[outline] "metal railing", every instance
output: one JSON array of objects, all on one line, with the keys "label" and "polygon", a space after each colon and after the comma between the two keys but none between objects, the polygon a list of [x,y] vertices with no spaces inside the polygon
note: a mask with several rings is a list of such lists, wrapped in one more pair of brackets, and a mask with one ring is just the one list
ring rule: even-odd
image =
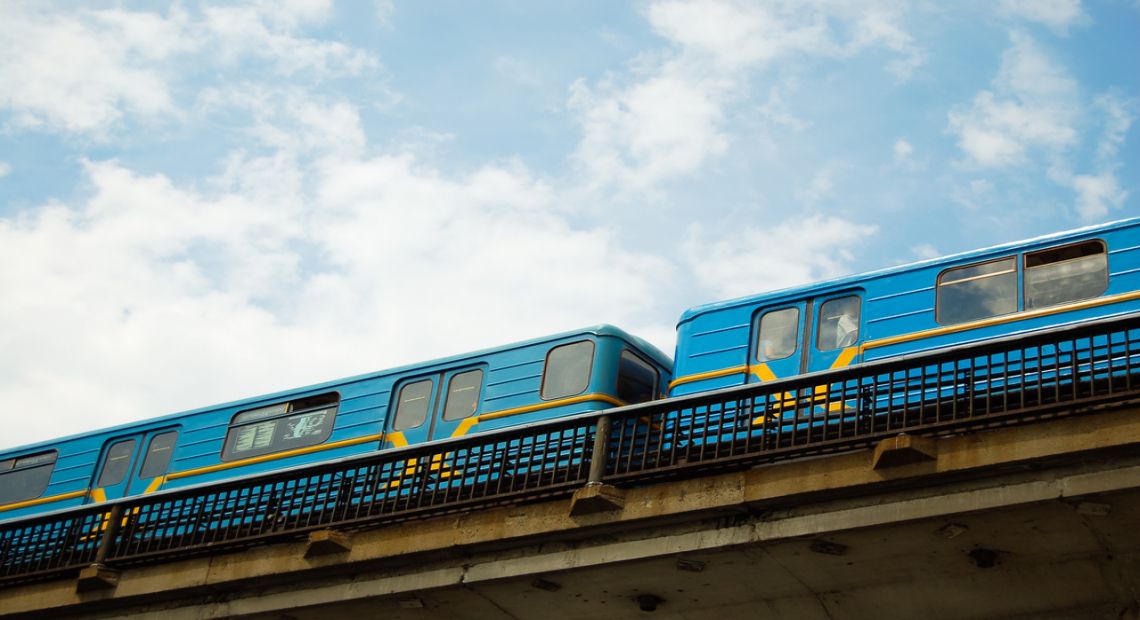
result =
[{"label": "metal railing", "polygon": [[226,482],[174,490],[0,524],[0,584],[19,583],[66,574],[94,563],[122,566],[236,549],[270,541],[297,539],[314,530],[331,527],[348,530],[389,522],[567,495],[588,482],[619,484],[682,477],[806,456],[864,448],[902,432],[936,436],[1105,408],[1140,399],[1140,315],[1132,315],[766,383],[737,387],[269,473]]}]

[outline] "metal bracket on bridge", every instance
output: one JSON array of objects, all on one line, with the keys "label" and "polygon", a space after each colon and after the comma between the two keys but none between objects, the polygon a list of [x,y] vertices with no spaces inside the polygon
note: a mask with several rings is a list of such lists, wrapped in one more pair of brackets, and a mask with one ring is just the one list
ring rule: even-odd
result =
[{"label": "metal bracket on bridge", "polygon": [[76,592],[82,593],[114,589],[119,584],[120,571],[109,568],[102,564],[93,564],[81,569],[78,578],[76,586]]},{"label": "metal bracket on bridge", "polygon": [[937,444],[935,440],[928,438],[909,435],[904,433],[881,441],[875,446],[872,463],[872,469],[876,470],[917,463],[931,461],[937,459]]},{"label": "metal bracket on bridge", "polygon": [[350,552],[352,545],[349,537],[341,532],[326,529],[309,533],[308,543],[304,557],[309,558]]},{"label": "metal bracket on bridge", "polygon": [[597,482],[592,482],[574,492],[571,501],[570,516],[581,516],[603,512],[615,511],[623,509],[625,504],[625,490],[614,486]]}]

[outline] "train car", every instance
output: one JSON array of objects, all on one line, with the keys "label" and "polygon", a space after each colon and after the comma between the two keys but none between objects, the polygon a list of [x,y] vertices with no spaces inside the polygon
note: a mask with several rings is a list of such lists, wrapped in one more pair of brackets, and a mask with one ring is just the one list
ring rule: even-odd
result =
[{"label": "train car", "polygon": [[693,308],[683,313],[678,325],[678,338],[670,397],[749,383],[763,382],[875,360],[1140,310],[1140,217],[858,275]]},{"label": "train car", "polygon": [[654,346],[617,328],[603,325],[520,343],[237,401],[0,452],[0,521],[165,489],[216,481],[379,450],[402,447],[663,397],[671,375],[671,360]]}]

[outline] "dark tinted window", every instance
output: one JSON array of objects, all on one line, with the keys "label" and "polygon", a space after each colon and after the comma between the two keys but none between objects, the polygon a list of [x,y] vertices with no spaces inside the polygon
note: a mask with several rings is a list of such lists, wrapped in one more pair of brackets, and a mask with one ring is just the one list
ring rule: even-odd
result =
[{"label": "dark tinted window", "polygon": [[134,439],[117,442],[111,445],[107,451],[104,463],[96,485],[98,487],[114,486],[121,483],[128,474],[132,456],[136,443]]},{"label": "dark tinted window", "polygon": [[315,445],[324,442],[331,434],[339,398],[338,394],[330,393],[267,406],[242,412],[235,416],[228,432],[222,455],[223,460],[239,459]]},{"label": "dark tinted window", "polygon": [[1108,273],[1107,256],[1103,241],[1091,241],[1025,254],[1024,289],[1025,309],[1044,307],[1098,296],[1106,290],[1108,285]]},{"label": "dark tinted window", "polygon": [[554,399],[582,393],[588,387],[594,350],[593,341],[582,341],[553,348],[547,356],[544,372],[541,393],[542,399]]},{"label": "dark tinted window", "polygon": [[40,497],[46,491],[57,457],[57,452],[53,451],[0,461],[0,505],[29,500]]},{"label": "dark tinted window", "polygon": [[178,435],[178,431],[168,431],[154,436],[151,440],[142,466],[138,476],[143,479],[153,478],[167,472]]},{"label": "dark tinted window", "polygon": [[468,417],[475,413],[477,406],[483,374],[482,370],[474,370],[454,375],[450,380],[443,415],[444,420],[456,420]]},{"label": "dark tinted window", "polygon": [[938,277],[937,292],[937,321],[942,324],[955,324],[1015,312],[1017,308],[1017,277],[1014,257],[951,269],[944,272]]},{"label": "dark tinted window", "polygon": [[406,384],[402,387],[399,393],[393,425],[393,430],[404,430],[418,427],[426,421],[430,404],[429,400],[432,389],[433,381],[429,379]]},{"label": "dark tinted window", "polygon": [[656,369],[650,364],[628,350],[623,350],[620,357],[617,377],[616,390],[618,399],[628,404],[646,402],[654,399],[656,395],[658,376]]},{"label": "dark tinted window", "polygon": [[819,313],[817,337],[817,348],[821,351],[827,351],[847,347],[855,344],[858,340],[860,319],[860,299],[857,295],[828,300],[820,306]]},{"label": "dark tinted window", "polygon": [[768,361],[784,359],[794,354],[798,346],[798,334],[799,308],[793,307],[768,312],[763,315],[760,321],[758,332],[757,360],[762,361]]}]

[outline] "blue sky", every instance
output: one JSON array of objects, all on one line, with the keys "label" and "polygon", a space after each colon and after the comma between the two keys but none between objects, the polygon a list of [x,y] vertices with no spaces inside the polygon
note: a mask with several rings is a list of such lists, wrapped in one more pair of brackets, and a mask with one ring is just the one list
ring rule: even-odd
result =
[{"label": "blue sky", "polygon": [[1137,209],[1140,4],[1134,0],[1007,0],[980,2],[649,0],[638,2],[331,2],[0,2],[0,287],[0,394],[12,422],[0,445],[12,445],[602,322],[617,323],[671,351],[674,319],[692,305],[1131,216]]}]

